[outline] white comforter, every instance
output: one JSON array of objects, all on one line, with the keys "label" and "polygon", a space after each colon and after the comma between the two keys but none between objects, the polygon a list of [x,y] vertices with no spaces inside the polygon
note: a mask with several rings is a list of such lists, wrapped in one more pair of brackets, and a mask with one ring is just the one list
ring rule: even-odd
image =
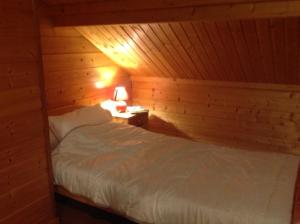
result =
[{"label": "white comforter", "polygon": [[52,157],[55,183],[64,187],[74,194],[83,195],[103,207],[110,207],[142,223],[175,223],[228,224],[290,224],[293,201],[293,195],[298,163],[298,157],[281,154],[244,151],[199,143],[149,132],[132,126],[117,124],[110,122],[102,125],[81,127],[72,131],[53,152]]}]

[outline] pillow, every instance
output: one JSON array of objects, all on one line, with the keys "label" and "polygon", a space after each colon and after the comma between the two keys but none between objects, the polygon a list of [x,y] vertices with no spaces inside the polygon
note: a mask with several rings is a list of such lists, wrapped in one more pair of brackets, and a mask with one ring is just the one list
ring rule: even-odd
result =
[{"label": "pillow", "polygon": [[53,149],[59,144],[59,141],[53,132],[53,131],[50,127],[49,129],[49,134],[50,144],[50,148]]},{"label": "pillow", "polygon": [[75,110],[75,111],[58,116],[50,116],[49,119],[49,123],[50,129],[52,129],[55,135],[60,142],[70,131],[71,131],[77,127],[83,126],[86,125],[95,125],[102,124],[112,120],[110,112],[102,109],[98,103],[97,105],[96,105]]}]

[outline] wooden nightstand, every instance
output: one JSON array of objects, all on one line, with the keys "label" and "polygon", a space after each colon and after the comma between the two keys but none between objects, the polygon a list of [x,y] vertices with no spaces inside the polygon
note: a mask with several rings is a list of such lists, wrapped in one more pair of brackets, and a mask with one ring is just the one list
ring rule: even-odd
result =
[{"label": "wooden nightstand", "polygon": [[140,127],[147,128],[148,120],[148,111],[141,111],[143,112],[133,113],[125,112],[127,113],[121,113],[113,114],[113,116],[112,121],[115,122],[132,125]]}]

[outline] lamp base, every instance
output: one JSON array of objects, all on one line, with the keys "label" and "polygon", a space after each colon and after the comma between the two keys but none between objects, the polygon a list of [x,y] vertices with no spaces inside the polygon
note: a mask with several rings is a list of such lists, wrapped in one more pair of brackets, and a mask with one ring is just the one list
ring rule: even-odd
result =
[{"label": "lamp base", "polygon": [[116,110],[120,113],[122,113],[126,112],[127,106],[126,105],[124,106],[116,106]]},{"label": "lamp base", "polygon": [[116,101],[116,109],[119,113],[123,113],[126,112],[127,106],[126,102],[124,101]]}]

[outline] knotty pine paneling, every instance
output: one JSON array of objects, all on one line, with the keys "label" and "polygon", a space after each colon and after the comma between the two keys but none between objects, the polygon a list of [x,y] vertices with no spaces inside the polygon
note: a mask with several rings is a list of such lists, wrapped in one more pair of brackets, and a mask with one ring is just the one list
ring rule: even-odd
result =
[{"label": "knotty pine paneling", "polygon": [[[45,80],[45,85],[47,101],[47,107],[49,114],[59,114],[79,107],[98,103],[112,97],[113,90],[116,85],[125,85],[130,93],[131,83],[126,71],[122,69],[114,62],[101,52],[74,28],[54,28],[48,19],[42,18],[40,27],[43,57],[43,61]],[[96,88],[95,83],[101,81],[106,85],[102,88]]]},{"label": "knotty pine paneling", "polygon": [[[32,200],[31,204],[14,214],[16,215],[11,216],[4,222],[2,223],[8,224],[33,223],[51,223],[53,222],[53,218],[47,212],[52,207],[48,205],[50,205],[52,201],[52,198],[48,196],[49,197],[43,197],[36,200]],[[47,220],[49,221],[44,221]]]},{"label": "knotty pine paneling", "polygon": [[148,23],[186,21],[190,21],[209,20],[207,21],[242,19],[269,18],[274,18],[293,17],[300,16],[300,12],[299,8],[300,0],[294,0],[290,1],[284,0],[200,0],[185,1],[171,0],[167,1],[163,0],[145,1],[134,0],[112,1],[95,1],[73,0],[48,1],[44,1],[49,4],[46,8],[46,13],[51,16],[53,21],[56,26],[87,26],[94,25],[117,24]]},{"label": "knotty pine paneling", "polygon": [[299,65],[300,56],[299,52],[300,46],[299,42],[300,30],[299,18],[275,18],[271,19],[236,20],[226,21],[206,21],[162,23],[119,25],[87,26],[77,28],[79,32],[105,54],[121,66],[128,69],[130,75],[191,79],[247,82],[270,83],[300,84]]},{"label": "knotty pine paneling", "polygon": [[34,1],[27,0],[0,1],[1,14],[0,20],[0,126],[0,223],[5,224],[22,223],[26,224],[33,223],[47,223],[51,220],[55,219],[52,184],[48,161],[48,153],[46,149],[45,130],[45,116],[41,99],[42,94],[40,80],[42,76],[41,69],[41,55],[39,49],[38,29],[35,15],[35,11]]},{"label": "knotty pine paneling", "polygon": [[95,0],[44,0],[46,1],[42,1],[49,5],[55,5],[64,4],[68,4],[83,3],[92,2]]},{"label": "knotty pine paneling", "polygon": [[[126,0],[128,1],[120,2],[104,2],[102,3],[104,8],[102,9],[103,11],[114,10],[122,10],[156,8],[179,7],[183,7],[197,5],[219,4],[226,3],[236,3],[240,2],[244,3],[249,2],[254,2],[251,0],[209,0],[187,1],[182,2],[184,1],[171,0],[167,2],[160,0],[151,1],[147,2],[141,2],[137,0]],[[73,4],[82,3],[96,3],[99,1],[95,0],[43,0],[46,4],[51,5]],[[255,2],[263,2],[266,0],[255,0]],[[81,6],[85,6],[87,5],[81,4]],[[100,9],[96,9],[94,10],[98,10]]]},{"label": "knotty pine paneling", "polygon": [[299,154],[300,133],[298,128],[300,123],[299,116],[300,107],[299,103],[300,95],[300,87],[291,85],[258,84],[233,82],[207,81],[180,79],[176,80],[165,78],[132,77],[132,96],[133,104],[142,105],[150,109],[150,116],[149,129],[153,131],[159,132],[217,144],[255,150],[279,151]]}]

